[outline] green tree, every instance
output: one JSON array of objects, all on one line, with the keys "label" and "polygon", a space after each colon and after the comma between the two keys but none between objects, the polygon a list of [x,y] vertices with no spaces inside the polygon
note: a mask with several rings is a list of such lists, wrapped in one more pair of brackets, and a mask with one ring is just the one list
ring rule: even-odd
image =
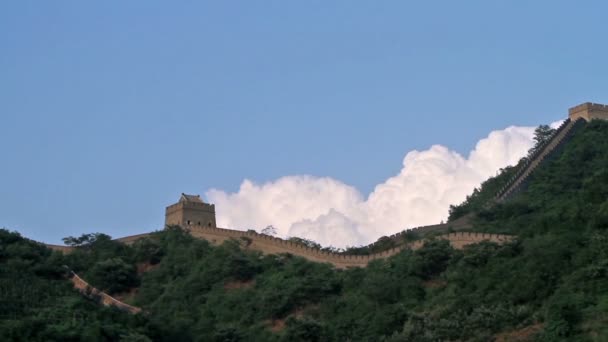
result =
[{"label": "green tree", "polygon": [[132,287],[136,286],[138,284],[138,280],[135,268],[133,265],[125,263],[121,258],[113,258],[97,262],[89,272],[87,272],[88,277],[93,285],[111,294],[127,290]]},{"label": "green tree", "polygon": [[541,146],[550,140],[551,137],[556,130],[547,125],[540,125],[535,129],[534,134],[534,138],[535,143],[533,147],[529,150],[528,155],[530,156],[536,153]]}]

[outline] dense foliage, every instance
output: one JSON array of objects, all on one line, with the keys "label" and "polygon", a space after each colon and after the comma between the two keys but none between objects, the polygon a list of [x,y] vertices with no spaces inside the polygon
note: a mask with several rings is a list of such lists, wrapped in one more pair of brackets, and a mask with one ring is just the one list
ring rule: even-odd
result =
[{"label": "dense foliage", "polygon": [[143,317],[132,316],[102,307],[86,299],[72,288],[71,284],[66,279],[66,270],[63,266],[67,259],[59,253],[51,251],[39,244],[22,238],[16,233],[0,230],[0,341],[82,341],[107,340],[146,341],[146,334]]},{"label": "dense foliage", "polygon": [[[530,181],[528,190],[505,204],[485,209],[482,202],[512,171],[509,167],[498,177],[489,180],[457,210],[480,213],[474,221],[475,230],[516,234],[519,240],[503,245],[481,243],[462,250],[453,250],[446,241],[431,241],[418,251],[405,251],[389,259],[375,261],[364,269],[334,270],[329,265],[314,263],[288,255],[264,255],[241,248],[247,241],[231,241],[215,247],[176,228],[164,230],[131,246],[122,245],[101,234],[75,242],[80,246],[78,251],[64,256],[49,251],[8,231],[0,231],[0,267],[1,295],[0,340],[100,340],[227,341],[488,341],[518,337],[541,341],[608,341],[608,138],[608,122],[593,122],[579,130],[561,154],[538,170]],[[144,308],[145,313],[134,316],[96,306],[72,290],[63,276],[62,264],[68,265],[84,278],[130,303]],[[72,314],[87,318],[74,322]],[[28,288],[31,293],[21,295],[22,288]]]}]

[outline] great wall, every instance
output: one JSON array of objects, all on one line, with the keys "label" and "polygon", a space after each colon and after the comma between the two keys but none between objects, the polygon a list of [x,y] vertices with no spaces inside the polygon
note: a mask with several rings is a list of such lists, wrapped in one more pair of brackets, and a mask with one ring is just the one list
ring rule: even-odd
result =
[{"label": "great wall", "polygon": [[533,155],[525,161],[524,165],[518,169],[516,173],[496,195],[495,202],[504,202],[525,187],[525,185],[534,171],[540,166],[542,162],[557,154],[557,153],[572,136],[575,131],[587,122],[581,118],[574,120],[567,118],[553,134],[551,138],[538,148]]},{"label": "great wall", "polygon": [[70,277],[69,275],[70,280],[75,288],[85,296],[105,306],[114,307],[120,310],[125,311],[129,313],[134,314],[140,313],[143,309],[136,307],[132,306],[116,299],[104,292],[97,289],[89,284],[75,273],[71,270],[69,271]]},{"label": "great wall", "polygon": [[[364,266],[372,260],[388,257],[397,253],[404,248],[418,248],[424,240],[403,244],[403,236],[408,233],[414,233],[423,237],[434,232],[439,239],[446,239],[456,248],[462,248],[467,245],[484,241],[504,242],[513,239],[506,235],[495,235],[479,233],[462,233],[471,227],[469,215],[450,222],[408,229],[387,237],[402,245],[385,251],[369,255],[348,255],[341,253],[333,253],[307,247],[300,244],[250,231],[245,231],[217,228],[216,225],[214,204],[203,203],[199,196],[182,194],[180,201],[166,208],[166,226],[178,225],[189,231],[193,236],[207,240],[212,243],[219,244],[229,239],[249,239],[248,248],[268,254],[279,253],[288,253],[306,258],[316,262],[328,262],[339,268]],[[569,109],[569,116],[544,144],[537,149],[516,172],[513,176],[488,204],[490,206],[507,200],[525,187],[533,172],[545,161],[556,155],[563,146],[579,128],[592,119],[608,120],[608,106],[594,103],[584,103]],[[129,244],[151,234],[141,234],[115,239],[117,241]],[[63,252],[70,252],[74,247],[46,244],[48,248]],[[368,246],[373,247],[377,242]]]},{"label": "great wall", "polygon": [[[213,244],[220,244],[227,240],[234,239],[238,241],[246,248],[259,251],[265,254],[277,254],[286,253],[302,257],[314,262],[329,263],[340,269],[352,267],[365,267],[371,261],[392,256],[407,248],[416,249],[422,247],[426,239],[405,243],[404,235],[411,232],[423,237],[433,232],[434,238],[447,240],[455,249],[461,249],[468,245],[486,241],[501,243],[512,241],[515,237],[507,235],[464,232],[471,227],[469,215],[450,222],[408,229],[385,238],[398,242],[397,246],[380,252],[367,255],[353,255],[329,252],[305,246],[301,244],[251,231],[245,231],[217,228],[215,222],[215,205],[205,203],[197,196],[183,194],[179,202],[166,208],[166,226],[178,225],[184,228],[194,237],[207,240]],[[533,155],[529,156],[515,174],[486,206],[490,206],[506,201],[525,188],[532,174],[545,161],[555,156],[570,139],[577,130],[593,119],[608,120],[608,106],[594,103],[585,103],[569,109],[569,116],[543,145],[539,146]],[[92,287],[73,273],[72,281],[76,287],[101,297],[104,304],[118,307],[133,312],[138,309],[129,306]],[[120,242],[130,244],[142,238],[150,237],[153,232],[115,239]],[[75,247],[45,244],[48,248],[66,253],[72,252]],[[374,242],[369,247],[376,246]]]},{"label": "great wall", "polygon": [[[202,226],[189,228],[189,232],[192,236],[206,240],[216,245],[231,239],[239,241],[247,248],[254,250],[261,251],[265,254],[281,254],[286,253],[302,257],[314,262],[329,263],[340,270],[351,267],[364,267],[373,260],[386,258],[397,254],[407,247],[413,250],[421,248],[424,244],[425,240],[417,240],[403,246],[389,249],[382,252],[369,255],[350,255],[328,252],[313,248],[307,247],[301,244],[250,231],[246,232],[219,228],[213,228]],[[131,314],[141,313],[142,309],[125,303],[92,286],[71,270],[69,270],[69,278],[75,288],[85,296],[105,306],[113,307]],[[454,248],[461,249],[468,245],[486,241],[497,243],[503,243],[513,240],[512,236],[496,234],[457,232],[437,236],[437,238],[449,241]],[[142,238],[150,237],[153,233],[147,233],[122,238],[115,240],[129,245]],[[46,245],[51,249],[66,253],[73,251],[75,247],[54,245]]]},{"label": "great wall", "polygon": [[[302,244],[251,231],[242,231],[202,226],[192,226],[185,229],[194,237],[204,239],[215,245],[219,245],[228,240],[234,239],[240,243],[244,248],[259,251],[265,254],[281,254],[286,253],[302,257],[314,262],[329,263],[340,269],[351,267],[365,267],[370,261],[390,257],[407,248],[414,250],[421,248],[426,240],[419,240],[408,243],[377,253],[366,255],[352,255],[325,251],[315,248],[308,247]],[[436,239],[447,240],[455,249],[461,249],[468,245],[486,241],[500,243],[511,241],[513,237],[509,235],[467,232],[453,232],[445,234],[437,235]],[[131,244],[140,239],[150,237],[155,233],[147,233],[117,239],[114,241]],[[49,248],[65,253],[71,252],[78,247],[51,245],[45,245]]]}]

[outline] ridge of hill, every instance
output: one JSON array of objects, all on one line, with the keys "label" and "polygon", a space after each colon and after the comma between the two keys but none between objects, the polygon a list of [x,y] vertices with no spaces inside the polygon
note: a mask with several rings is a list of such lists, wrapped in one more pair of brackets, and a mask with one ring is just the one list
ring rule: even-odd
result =
[{"label": "ridge of hill", "polygon": [[[484,206],[518,169],[512,168],[489,180],[462,204],[452,208],[452,219],[470,214],[470,229],[476,232],[518,235],[516,240],[502,244],[484,242],[456,250],[446,240],[430,238],[417,250],[405,249],[389,258],[370,261],[366,268],[338,269],[288,254],[268,255],[245,249],[236,240],[228,240],[218,246],[194,237],[182,229],[167,229],[126,245],[101,234],[95,236],[72,253],[57,253],[5,230],[0,230],[0,340],[10,340],[243,341],[487,341],[511,339],[542,341],[608,341],[608,138],[608,122],[593,121],[574,130],[568,144],[560,144],[561,152],[548,157],[529,176],[517,195],[491,206]],[[144,310],[145,315],[132,315],[96,305],[82,298],[65,279],[61,265],[68,265],[91,285]]]},{"label": "ridge of hill", "polygon": [[[278,238],[270,237],[250,231],[246,232],[235,230],[202,226],[193,226],[186,228],[193,236],[209,240],[214,243],[220,243],[229,238],[236,238],[247,239],[251,248],[267,253],[289,253],[319,262],[328,262],[339,268],[352,267],[364,267],[369,261],[394,255],[404,248],[410,248],[412,237],[423,237],[429,235],[444,234],[447,240],[457,239],[454,242],[458,249],[463,247],[463,236],[448,234],[454,231],[466,231],[470,226],[471,211],[467,215],[451,216],[450,222],[407,229],[387,237],[383,237],[370,245],[358,248],[350,248],[348,253],[339,253],[302,245]],[[503,184],[493,198],[486,198],[481,207],[487,208],[499,202],[503,202],[525,187],[532,174],[545,160],[555,156],[572,136],[574,132],[587,122],[581,118],[573,121],[568,118],[549,137],[534,148],[534,153],[522,159],[512,172],[503,171],[503,175],[494,179],[503,179]],[[493,236],[473,235],[468,234],[466,240],[468,244],[489,240],[497,242],[504,241],[513,238],[506,235]],[[150,233],[145,233],[116,239],[117,241],[129,244],[139,239],[148,237]],[[75,247],[49,244],[44,244],[49,248],[63,252],[70,252]]]},{"label": "ridge of hill", "polygon": [[[258,250],[264,253],[289,253],[306,258],[311,261],[320,262],[327,262],[339,268],[354,267],[364,267],[372,260],[389,257],[406,248],[415,247],[423,243],[422,237],[429,235],[443,234],[443,238],[449,241],[457,248],[461,248],[466,245],[487,240],[497,242],[507,241],[513,238],[507,235],[501,234],[494,236],[477,233],[464,235],[450,234],[455,231],[466,231],[470,226],[471,213],[452,219],[446,223],[417,227],[405,230],[387,237],[383,237],[368,246],[348,249],[348,253],[338,253],[308,246],[250,231],[243,231],[203,226],[193,226],[186,228],[193,236],[207,240],[213,243],[221,243],[227,239],[247,239],[247,247]],[[585,119],[580,118],[574,121],[567,119],[549,137],[534,148],[534,153],[522,159],[508,180],[496,194],[494,198],[485,199],[483,206],[487,208],[498,202],[503,202],[515,193],[523,188],[535,169],[539,167],[545,160],[555,155],[570,138],[575,131],[586,123]],[[116,239],[116,241],[129,244],[139,239],[149,237],[149,233],[145,233]],[[49,248],[63,252],[71,252],[75,247],[48,244],[44,244]],[[410,241],[418,236],[417,244]]]},{"label": "ridge of hill", "polygon": [[[253,231],[241,231],[201,226],[186,229],[184,230],[194,237],[206,240],[215,245],[220,245],[226,241],[233,239],[239,242],[243,248],[259,251],[265,254],[277,254],[286,253],[301,257],[313,262],[328,263],[337,268],[358,267],[365,267],[370,262],[377,259],[383,259],[394,255],[405,249],[419,249],[427,240],[421,239],[407,241],[403,235],[395,235],[403,237],[399,244],[392,246],[378,244],[380,251],[373,251],[369,254],[352,254],[347,251],[343,253],[334,252],[308,246],[304,244],[257,233]],[[512,240],[514,236],[503,234],[490,234],[479,232],[453,232],[434,236],[434,238],[448,241],[453,248],[461,249],[468,245],[487,241],[497,243],[504,243]],[[154,232],[130,237],[115,239],[114,241],[130,245],[141,239],[153,237]],[[44,245],[50,249],[65,253],[73,252],[80,247],[72,246]],[[372,247],[377,245],[372,243]]]}]

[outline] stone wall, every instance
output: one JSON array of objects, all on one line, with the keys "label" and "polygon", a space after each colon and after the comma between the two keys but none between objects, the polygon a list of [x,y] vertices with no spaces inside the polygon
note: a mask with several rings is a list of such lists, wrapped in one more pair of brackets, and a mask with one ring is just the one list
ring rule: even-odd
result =
[{"label": "stone wall", "polygon": [[[260,251],[265,254],[274,254],[287,253],[302,257],[315,262],[323,262],[330,263],[338,268],[357,267],[365,267],[371,260],[387,258],[396,254],[406,248],[410,248],[415,249],[419,248],[424,244],[424,240],[420,240],[413,243],[400,246],[378,253],[370,255],[348,255],[340,253],[333,253],[307,247],[300,244],[274,237],[256,233],[252,231],[248,232],[218,228],[198,227],[193,227],[188,230],[192,235],[198,238],[204,239],[214,244],[220,244],[229,239],[235,239],[244,243],[249,249]],[[457,232],[438,236],[437,238],[448,240],[454,248],[461,249],[467,245],[487,241],[502,243],[513,240],[512,236],[496,234]]]},{"label": "stone wall", "polygon": [[204,225],[210,227],[216,227],[215,208],[213,204],[190,202],[179,202],[166,208],[166,214],[165,225],[178,225],[184,227],[191,225]]},{"label": "stone wall", "polygon": [[129,245],[142,238],[144,238],[148,237],[152,235],[152,233],[142,233],[144,234],[139,234],[115,239],[115,241],[121,242],[125,244]]},{"label": "stone wall", "polygon": [[[452,231],[458,231],[462,230],[469,229],[471,225],[470,222],[470,215],[466,215],[455,220],[447,223],[436,224],[434,225],[421,226],[407,229],[387,237],[399,243],[403,240],[404,235],[411,233],[415,234],[422,237],[430,233],[446,233]],[[369,245],[371,248],[379,242],[377,241]]]},{"label": "stone wall", "polygon": [[[257,233],[253,231],[241,231],[219,228],[200,226],[186,228],[192,236],[206,240],[213,244],[218,245],[229,239],[234,239],[240,242],[246,248],[268,254],[276,254],[287,253],[302,257],[313,262],[330,263],[337,268],[358,267],[365,267],[371,260],[382,259],[392,256],[407,248],[418,249],[424,244],[425,240],[420,240],[370,255],[349,255],[341,253],[332,253],[309,247],[283,239]],[[461,249],[467,245],[487,241],[502,243],[513,240],[513,236],[495,234],[460,232],[438,235],[438,239],[447,239],[454,248]],[[147,237],[151,234],[141,234],[120,238],[115,240],[128,244],[142,238]],[[51,245],[45,245],[49,248],[63,252],[71,252],[75,247]]]},{"label": "stone wall", "polygon": [[70,279],[76,289],[84,295],[94,300],[98,300],[101,305],[115,307],[123,311],[128,312],[132,314],[136,314],[142,311],[141,308],[135,307],[120,301],[90,285],[75,273],[70,270],[71,277]]},{"label": "stone wall", "polygon": [[573,133],[585,123],[584,119],[579,118],[574,121],[570,119],[565,120],[548,141],[537,149],[537,150],[516,173],[495,196],[495,202],[503,202],[523,189],[526,185],[530,177],[537,168],[546,160],[554,156],[557,151],[571,138]]},{"label": "stone wall", "polygon": [[599,104],[588,102],[569,109],[569,118],[574,121],[580,118],[590,121],[594,119],[608,120],[608,106],[606,105]]}]

